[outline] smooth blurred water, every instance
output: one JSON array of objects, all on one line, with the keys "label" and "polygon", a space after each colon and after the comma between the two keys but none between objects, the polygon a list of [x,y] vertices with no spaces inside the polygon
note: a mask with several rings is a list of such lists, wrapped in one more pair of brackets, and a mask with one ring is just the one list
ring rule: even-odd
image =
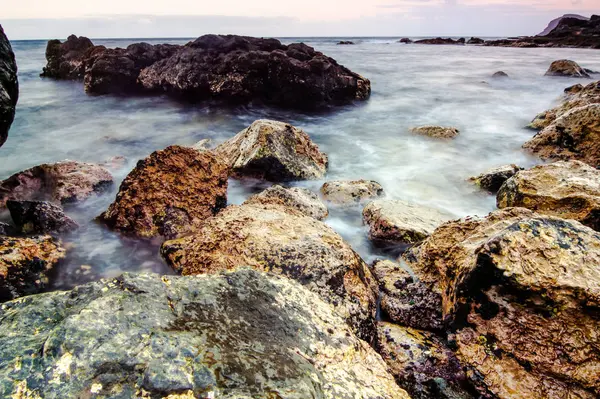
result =
[{"label": "smooth blurred water", "polygon": [[[115,275],[125,271],[151,271],[173,273],[158,256],[158,244],[121,238],[93,221],[113,200],[120,182],[139,160],[152,152],[172,144],[190,145],[203,138],[211,138],[217,144],[231,137],[257,119],[266,118],[286,121],[304,129],[330,158],[330,169],[326,179],[374,179],[382,184],[388,196],[443,209],[457,216],[484,215],[495,208],[495,198],[476,190],[466,179],[491,167],[509,163],[530,166],[541,161],[522,152],[521,145],[534,134],[523,128],[535,114],[553,105],[566,86],[590,80],[544,77],[544,73],[552,61],[563,58],[573,59],[586,68],[600,70],[599,51],[579,49],[530,49],[459,46],[404,45],[395,42],[398,38],[343,38],[355,41],[356,45],[336,45],[338,38],[285,38],[283,42],[303,41],[371,80],[372,96],[368,102],[339,108],[329,113],[309,114],[268,108],[246,107],[225,110],[207,106],[180,104],[164,97],[136,98],[85,95],[81,82],[55,81],[38,77],[45,62],[43,41],[12,41],[19,69],[20,97],[15,120],[6,143],[0,150],[0,179],[37,164],[65,159],[100,162],[114,156],[125,156],[128,164],[114,172],[118,183],[107,193],[66,209],[83,227],[67,239],[68,258],[58,269],[53,279],[53,288],[64,288],[95,278]],[[327,222],[348,240],[367,262],[382,254],[369,246],[359,209],[348,212],[334,211]],[[458,127],[462,133],[454,140],[440,141],[410,134],[409,127],[423,124],[440,124]],[[240,203],[257,188],[230,181],[229,203]],[[109,47],[124,47],[140,39],[93,40]],[[499,69],[507,72],[511,79],[493,80],[490,75]],[[323,181],[297,183],[317,191]],[[184,43],[189,40],[144,40],[151,43]]]}]

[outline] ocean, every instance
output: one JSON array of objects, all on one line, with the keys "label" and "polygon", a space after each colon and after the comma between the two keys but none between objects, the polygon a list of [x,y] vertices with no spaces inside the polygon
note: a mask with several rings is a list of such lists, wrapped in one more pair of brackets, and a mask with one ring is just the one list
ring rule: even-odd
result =
[{"label": "ocean", "polygon": [[[492,167],[514,162],[526,168],[542,161],[523,152],[521,145],[535,134],[524,127],[534,116],[557,102],[564,88],[575,83],[588,83],[590,79],[545,77],[544,73],[552,61],[565,58],[574,60],[585,68],[600,70],[598,50],[581,49],[406,45],[397,43],[398,38],[282,38],[283,43],[302,41],[371,80],[372,94],[370,100],[318,113],[309,113],[254,106],[244,106],[225,109],[212,106],[183,104],[164,97],[89,96],[84,94],[82,82],[57,81],[38,77],[45,63],[46,41],[12,41],[19,70],[20,95],[16,116],[5,145],[0,148],[0,179],[41,163],[70,159],[88,162],[102,162],[114,156],[125,156],[127,164],[115,173],[116,184],[104,194],[76,205],[67,206],[66,210],[82,227],[64,239],[68,252],[67,258],[51,275],[51,289],[65,289],[98,278],[115,276],[125,271],[151,271],[166,274],[174,273],[161,259],[158,252],[160,241],[148,242],[121,237],[93,220],[113,201],[121,181],[140,159],[155,151],[173,144],[190,145],[207,137],[218,145],[258,119],[274,119],[288,122],[305,130],[331,160],[327,179],[374,179],[383,186],[388,198],[400,199],[441,209],[460,217],[486,214],[495,209],[495,197],[480,191],[466,180]],[[370,244],[358,208],[332,211],[326,222],[346,239],[367,262],[397,256],[397,248],[375,248]],[[454,140],[442,141],[414,135],[408,129],[423,124],[456,126],[461,134]],[[236,205],[266,186],[230,180],[228,202]],[[92,42],[110,47],[124,47],[135,42],[184,44],[191,39],[99,39]],[[318,191],[323,180],[292,183]],[[491,75],[499,69],[509,74],[509,79],[492,79]],[[336,45],[341,39],[354,41],[356,45]],[[6,211],[0,218],[9,219]]]}]

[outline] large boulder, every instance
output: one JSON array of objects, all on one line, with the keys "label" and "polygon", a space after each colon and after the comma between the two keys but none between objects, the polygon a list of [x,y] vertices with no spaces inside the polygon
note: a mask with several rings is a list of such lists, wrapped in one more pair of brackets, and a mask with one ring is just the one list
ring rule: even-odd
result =
[{"label": "large boulder", "polygon": [[598,350],[600,342],[600,320],[598,313],[600,300],[600,233],[575,221],[537,214],[523,208],[509,208],[493,212],[485,218],[468,218],[444,224],[419,246],[410,250],[406,258],[422,283],[428,285],[442,297],[443,316],[456,332],[451,339],[459,359],[482,396],[503,399],[525,398],[534,399],[554,399],[572,397],[593,399],[600,395],[600,354]]},{"label": "large boulder", "polygon": [[0,396],[26,398],[222,398],[346,398],[410,399],[409,395],[396,385],[380,356],[366,343],[356,338],[330,305],[291,280],[246,269],[217,275],[188,277],[162,276],[154,274],[126,275],[77,287],[71,291],[41,294],[6,303],[0,311]]},{"label": "large boulder", "polygon": [[111,228],[126,234],[147,238],[158,236],[173,238],[184,233],[225,207],[227,203],[227,190],[228,168],[219,158],[209,151],[200,152],[191,148],[178,146],[170,146],[163,150],[157,151],[138,163],[121,184],[116,199],[99,218]]},{"label": "large boulder", "polygon": [[430,125],[421,126],[412,128],[411,132],[419,135],[428,136],[434,138],[449,139],[454,138],[459,135],[459,130],[453,127],[449,127]]},{"label": "large boulder", "polygon": [[312,142],[307,134],[302,130],[284,122],[268,120],[257,120],[233,137],[217,147],[214,151],[217,155],[221,156],[230,167],[235,177],[248,177],[265,179],[271,181],[283,181],[317,179],[322,178],[326,172],[328,165],[327,155],[319,151],[318,146]]},{"label": "large boulder", "polygon": [[492,168],[475,177],[471,177],[469,180],[482,189],[494,194],[498,191],[504,182],[516,174],[519,171],[524,169],[514,164],[510,164]]},{"label": "large boulder", "polygon": [[380,199],[368,203],[363,210],[363,220],[365,224],[369,226],[369,237],[371,240],[403,244],[412,244],[420,242],[433,232],[434,229],[447,220],[451,219],[450,215],[436,209],[400,200],[392,200]]},{"label": "large boulder", "polygon": [[558,76],[577,77],[581,77],[590,78],[589,74],[582,69],[577,63],[571,60],[567,60],[563,59],[552,62],[549,68],[545,74],[547,76]]},{"label": "large boulder", "polygon": [[240,206],[231,205],[214,217],[208,219],[192,235],[175,240],[167,241],[162,245],[161,252],[167,263],[184,275],[211,273],[247,266],[287,276],[298,281],[330,303],[334,305],[339,314],[349,322],[360,337],[368,341],[373,339],[377,285],[367,265],[336,232],[324,223],[288,207],[270,204],[266,205],[248,204]]},{"label": "large boulder", "polygon": [[46,287],[48,280],[48,274],[65,255],[65,251],[56,240],[49,236],[39,236],[27,238],[0,236],[0,302],[35,293]]},{"label": "large boulder", "polygon": [[384,195],[383,187],[375,181],[362,179],[360,180],[338,180],[325,182],[320,189],[322,195],[325,200],[333,204],[345,206],[358,204],[381,197]]},{"label": "large boulder", "polygon": [[325,204],[321,201],[317,195],[308,189],[299,187],[285,188],[279,185],[275,185],[266,189],[260,193],[252,196],[243,204],[275,204],[290,207],[308,216],[310,216],[318,220],[324,220],[328,215],[328,210]]},{"label": "large boulder", "polygon": [[564,160],[576,159],[586,162],[595,167],[600,168],[600,103],[595,103],[572,109],[555,120],[522,146],[543,159]]},{"label": "large boulder", "polygon": [[499,208],[512,207],[525,207],[540,213],[551,215],[568,219],[574,219],[596,230],[600,230],[600,171],[580,161],[573,161],[565,162],[561,161],[551,164],[539,165],[528,170],[518,172],[515,176],[506,181],[497,194],[497,204]]},{"label": "large boulder", "polygon": [[6,205],[17,228],[22,234],[28,234],[65,233],[77,229],[78,225],[75,221],[65,214],[62,208],[58,205],[45,201],[21,201],[7,200]]},{"label": "large boulder", "polygon": [[80,202],[95,193],[103,192],[113,181],[113,177],[107,169],[99,165],[68,160],[51,164],[42,164],[17,173],[0,182],[0,207],[4,207],[7,200],[44,200],[62,203]]},{"label": "large boulder", "polygon": [[0,146],[2,146],[7,139],[9,129],[13,121],[19,92],[18,88],[17,67],[14,54],[9,41],[5,34],[0,24]]},{"label": "large boulder", "polygon": [[63,79],[79,80],[84,78],[88,57],[95,49],[94,45],[88,37],[70,35],[64,43],[57,40],[51,40],[47,42],[46,55],[47,64],[43,69],[41,76]]}]

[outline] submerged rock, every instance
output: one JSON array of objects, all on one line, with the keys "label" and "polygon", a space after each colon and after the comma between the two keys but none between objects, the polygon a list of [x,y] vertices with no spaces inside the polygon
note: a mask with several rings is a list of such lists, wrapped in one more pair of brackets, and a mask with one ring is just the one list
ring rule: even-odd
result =
[{"label": "submerged rock", "polygon": [[189,236],[165,242],[160,250],[167,263],[184,275],[202,274],[234,269],[245,266],[284,275],[298,281],[330,303],[334,305],[339,314],[349,322],[361,338],[371,342],[373,336],[376,305],[376,284],[367,265],[338,234],[325,224],[288,207],[277,205],[231,205],[214,217],[207,219],[202,226]]},{"label": "submerged rock", "polygon": [[280,205],[292,208],[306,215],[314,218],[318,220],[324,220],[328,215],[328,210],[326,206],[315,193],[305,188],[295,187],[287,188],[277,185],[270,187],[258,194],[252,196],[243,204],[271,204]]},{"label": "submerged rock", "polygon": [[384,195],[383,187],[375,181],[362,179],[360,180],[345,180],[329,181],[323,184],[320,190],[325,200],[337,205],[350,205],[359,204],[369,200],[375,199]]},{"label": "submerged rock", "polygon": [[499,208],[512,207],[525,207],[540,213],[551,215],[567,219],[574,219],[596,230],[600,230],[600,171],[582,162],[577,161],[561,162],[544,165],[539,165],[528,170],[521,171],[504,183],[497,195],[497,204]]},{"label": "submerged rock", "polygon": [[523,147],[544,159],[558,159],[567,160],[574,159],[584,161],[595,167],[600,168],[600,103],[595,103],[572,109],[556,119],[548,126],[523,145]]},{"label": "submerged rock", "polygon": [[[31,294],[38,292],[48,284],[48,273],[65,255],[65,250],[60,247],[60,242],[49,236],[39,236],[27,238],[0,236],[0,302]],[[0,320],[3,320],[2,311],[0,311]]]},{"label": "submerged rock", "polygon": [[177,237],[216,213],[226,206],[228,169],[217,156],[208,151],[201,152],[188,147],[170,146],[163,150],[157,151],[138,163],[121,184],[116,199],[99,218],[111,228],[126,234],[148,238],[160,235],[169,238]]},{"label": "submerged rock", "polygon": [[64,203],[78,202],[86,199],[93,194],[101,192],[114,181],[109,171],[100,165],[67,160],[51,164],[42,164],[17,173],[0,182],[0,206],[4,206],[7,200],[25,201],[30,200],[43,200]]},{"label": "submerged rock", "polygon": [[1,397],[74,397],[223,398],[359,398],[410,399],[409,395],[396,385],[380,356],[366,343],[356,338],[331,307],[312,293],[291,280],[246,269],[236,272],[207,276],[180,277],[151,274],[126,275],[81,286],[66,292],[55,292],[32,296],[4,304],[0,311],[0,393]]},{"label": "submerged rock", "polygon": [[328,165],[327,155],[319,151],[318,146],[312,142],[307,134],[302,130],[284,122],[268,120],[257,120],[235,136],[219,146],[214,150],[217,155],[221,156],[230,167],[234,176],[239,177],[248,177],[265,179],[271,181],[287,181],[296,180],[319,179],[325,175]]},{"label": "submerged rock", "polygon": [[428,126],[423,126],[412,128],[411,131],[413,133],[430,137],[435,138],[449,139],[454,138],[459,135],[459,130],[455,128],[451,127],[436,126],[430,125],[426,125]]},{"label": "submerged rock", "polygon": [[413,244],[421,241],[434,231],[434,229],[447,220],[451,219],[451,216],[436,209],[399,200],[384,200],[383,199],[373,201],[367,204],[363,210],[363,222],[369,226],[369,238],[373,240],[406,244]]},{"label": "submerged rock", "polygon": [[4,144],[8,136],[9,129],[13,121],[19,92],[17,74],[17,67],[14,54],[9,41],[5,34],[0,24],[0,147]]},{"label": "submerged rock", "polygon": [[6,205],[16,226],[22,234],[28,234],[65,233],[77,229],[78,225],[75,221],[65,214],[62,208],[55,204],[45,201],[21,201],[7,200]]},{"label": "submerged rock", "polygon": [[452,339],[457,348],[457,355],[471,380],[483,396],[504,399],[524,398],[541,399],[574,397],[591,399],[600,395],[600,381],[597,377],[600,369],[600,356],[598,352],[600,321],[598,317],[600,277],[600,234],[576,221],[541,215],[523,208],[508,208],[493,212],[485,218],[468,218],[443,224],[419,246],[412,249],[405,256],[422,283],[428,285],[441,296],[444,316],[457,332]]},{"label": "submerged rock", "polygon": [[341,45],[351,45],[355,44],[354,42],[350,41],[340,41],[336,44]]},{"label": "submerged rock", "polygon": [[503,183],[523,168],[511,163],[510,165],[505,165],[490,169],[476,177],[471,177],[470,180],[471,181],[482,189],[494,194],[499,190]]},{"label": "submerged rock", "polygon": [[553,61],[549,68],[545,74],[547,76],[560,76],[577,77],[581,77],[590,78],[589,74],[582,69],[577,63],[571,60],[563,60]]},{"label": "submerged rock", "polygon": [[492,78],[508,78],[509,76],[508,74],[503,71],[496,71],[492,76]]}]

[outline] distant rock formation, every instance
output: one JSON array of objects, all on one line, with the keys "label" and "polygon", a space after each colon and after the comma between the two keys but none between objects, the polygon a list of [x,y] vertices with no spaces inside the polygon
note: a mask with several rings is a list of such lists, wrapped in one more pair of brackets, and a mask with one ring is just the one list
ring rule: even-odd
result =
[{"label": "distant rock formation", "polygon": [[537,34],[537,36],[545,36],[547,35],[555,29],[563,19],[568,18],[574,18],[576,19],[589,21],[589,18],[587,17],[576,14],[566,14],[562,16],[555,19],[550,22],[547,26],[541,33]]},{"label": "distant rock formation", "polygon": [[442,45],[464,45],[466,41],[465,42],[465,38],[460,38],[456,40],[455,40],[451,38],[444,38],[438,37],[436,38],[424,39],[415,41],[414,43],[419,44]]}]

